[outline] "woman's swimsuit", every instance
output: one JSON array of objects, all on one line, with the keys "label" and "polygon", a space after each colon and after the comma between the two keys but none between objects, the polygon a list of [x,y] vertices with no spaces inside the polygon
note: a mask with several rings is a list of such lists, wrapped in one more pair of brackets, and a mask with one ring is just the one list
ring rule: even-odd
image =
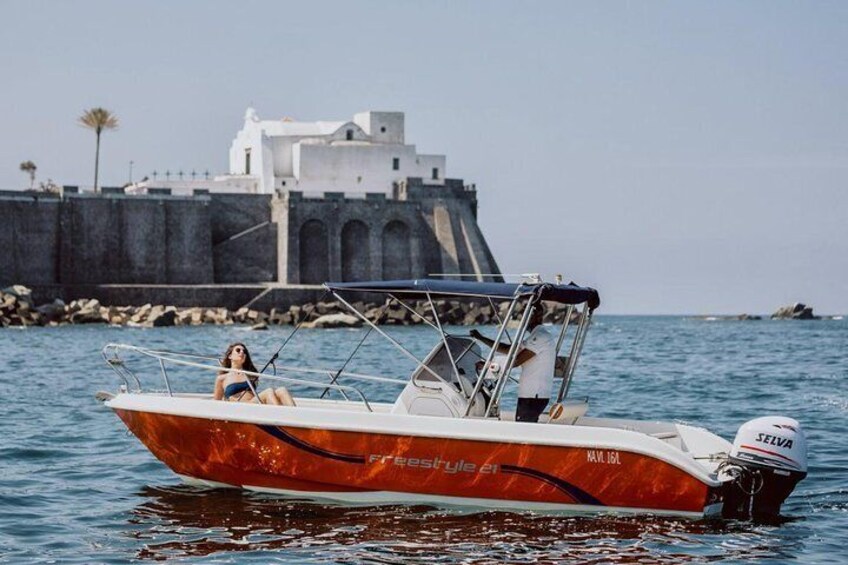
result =
[{"label": "woman's swimsuit", "polygon": [[234,383],[227,385],[224,391],[224,398],[227,399],[230,397],[240,393],[244,394],[243,393],[250,390],[250,384],[246,381]]}]

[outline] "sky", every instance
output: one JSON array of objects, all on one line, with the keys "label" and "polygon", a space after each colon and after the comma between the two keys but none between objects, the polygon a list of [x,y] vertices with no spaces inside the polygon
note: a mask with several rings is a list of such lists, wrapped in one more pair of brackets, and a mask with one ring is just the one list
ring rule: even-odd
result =
[{"label": "sky", "polygon": [[93,185],[94,133],[75,124],[84,109],[102,105],[120,116],[120,128],[102,138],[101,185],[120,185],[128,181],[130,160],[135,180],[156,170],[227,172],[229,146],[249,105],[264,119],[347,120],[360,110],[405,111],[407,140],[424,153],[447,154],[447,175],[478,186],[480,225],[503,273],[557,274],[600,290],[603,314],[767,314],[786,304],[803,301],[824,315],[848,312],[848,2],[663,2],[499,2],[495,1],[223,2],[49,2],[0,0],[0,189],[25,189],[29,181],[18,165],[28,159],[38,164],[38,180],[74,185]]}]

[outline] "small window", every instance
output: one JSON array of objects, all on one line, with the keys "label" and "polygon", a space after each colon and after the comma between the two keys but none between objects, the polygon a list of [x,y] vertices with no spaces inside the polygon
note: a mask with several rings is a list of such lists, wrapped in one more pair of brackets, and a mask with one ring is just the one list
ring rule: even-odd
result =
[{"label": "small window", "polygon": [[347,130],[346,131],[346,140],[353,140],[353,130],[349,129]]},{"label": "small window", "polygon": [[392,165],[393,170],[399,170],[400,163],[400,159],[396,157],[397,158],[393,158]]},{"label": "small window", "polygon": [[434,180],[438,180],[439,176],[439,169],[437,168],[432,168],[432,179]]},{"label": "small window", "polygon": [[251,150],[252,149],[249,148],[245,149],[245,168],[244,166],[245,171],[244,174],[246,175],[250,175],[251,173]]},{"label": "small window", "polygon": [[381,134],[386,132],[386,128],[387,127],[383,126],[380,129]]},{"label": "small window", "polygon": [[286,186],[286,181],[284,180],[282,181],[281,182],[281,186]]}]

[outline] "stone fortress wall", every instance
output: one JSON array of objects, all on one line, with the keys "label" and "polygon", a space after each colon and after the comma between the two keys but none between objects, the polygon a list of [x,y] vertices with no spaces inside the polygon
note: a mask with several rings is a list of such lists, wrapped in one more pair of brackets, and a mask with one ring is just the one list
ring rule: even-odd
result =
[{"label": "stone fortress wall", "polygon": [[[284,190],[271,194],[206,194],[197,190],[193,196],[178,196],[159,191],[134,196],[111,191],[96,195],[67,192],[59,195],[12,191],[0,191],[0,285],[22,284],[33,287],[37,299],[92,297],[111,304],[159,303],[237,307],[272,289],[279,304],[309,299],[315,292],[295,285],[316,285],[327,280],[418,278],[434,273],[498,273],[498,267],[476,222],[477,194],[459,180],[445,179],[441,185],[424,184],[421,179],[409,178],[397,185],[392,195],[328,193],[319,196]],[[291,286],[290,298],[279,294],[279,286]]]}]

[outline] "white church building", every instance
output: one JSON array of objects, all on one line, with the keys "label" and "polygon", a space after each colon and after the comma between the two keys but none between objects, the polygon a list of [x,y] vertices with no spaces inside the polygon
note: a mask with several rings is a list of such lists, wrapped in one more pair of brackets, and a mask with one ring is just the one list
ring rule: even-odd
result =
[{"label": "white church building", "polygon": [[446,156],[418,154],[415,146],[405,142],[404,113],[369,111],[358,113],[349,121],[298,122],[287,118],[276,120],[261,120],[253,108],[248,108],[245,114],[243,128],[236,134],[229,151],[229,173],[204,180],[146,180],[127,187],[127,193],[142,193],[154,188],[169,189],[174,194],[192,194],[197,188],[215,192],[269,194],[279,191],[300,190],[306,195],[330,192],[392,194],[395,186],[410,177],[421,178],[424,184],[442,185],[446,176]]}]

